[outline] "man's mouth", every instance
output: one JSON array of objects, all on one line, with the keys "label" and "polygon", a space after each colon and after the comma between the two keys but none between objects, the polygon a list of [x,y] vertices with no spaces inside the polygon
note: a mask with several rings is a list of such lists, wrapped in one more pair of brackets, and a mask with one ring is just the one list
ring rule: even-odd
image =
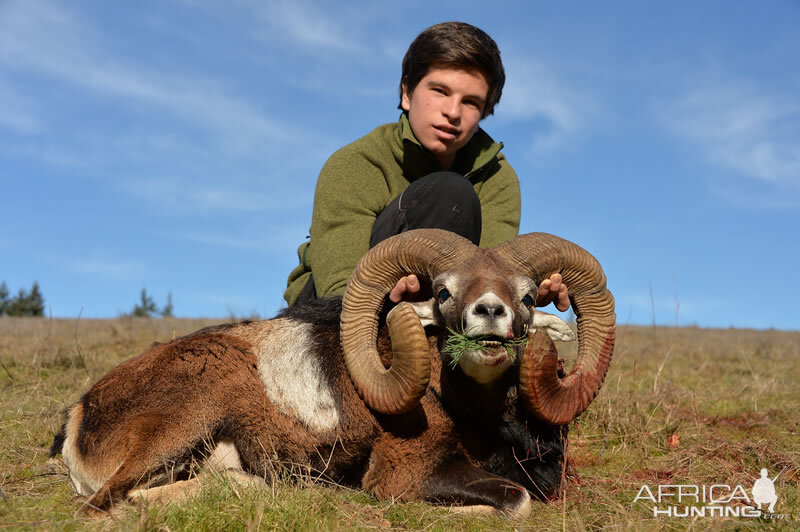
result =
[{"label": "man's mouth", "polygon": [[443,140],[453,140],[459,135],[459,129],[444,125],[434,125],[433,127],[439,137]]}]

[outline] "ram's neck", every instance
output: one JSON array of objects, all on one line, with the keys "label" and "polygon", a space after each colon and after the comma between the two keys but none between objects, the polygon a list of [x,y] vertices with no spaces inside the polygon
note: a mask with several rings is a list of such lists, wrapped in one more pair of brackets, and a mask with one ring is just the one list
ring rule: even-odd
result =
[{"label": "ram's neck", "polygon": [[445,408],[454,418],[469,423],[493,423],[502,418],[508,396],[515,383],[516,366],[511,368],[499,379],[491,383],[485,384],[479,383],[469,377],[459,368],[442,367],[440,381],[442,402]]}]

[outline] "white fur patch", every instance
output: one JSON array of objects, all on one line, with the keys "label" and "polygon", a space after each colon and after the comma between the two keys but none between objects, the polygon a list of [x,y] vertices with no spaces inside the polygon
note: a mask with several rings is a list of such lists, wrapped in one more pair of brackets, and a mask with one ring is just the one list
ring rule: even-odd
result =
[{"label": "white fur patch", "polygon": [[[466,335],[472,337],[482,335],[494,335],[500,338],[507,338],[511,332],[514,316],[513,312],[494,292],[490,291],[485,293],[472,303],[466,307],[463,313],[464,330]],[[457,362],[465,374],[477,382],[483,384],[491,383],[499,378],[513,363],[510,358],[497,365],[487,365],[487,359],[482,350],[471,350],[465,352]],[[487,309],[502,309],[502,314],[497,315]]]},{"label": "white fur patch", "polygon": [[[426,327],[430,325],[440,325],[439,321],[436,317],[435,309],[436,305],[436,300],[432,298],[426,301],[414,302],[409,302],[409,303],[415,311],[423,327]],[[388,320],[388,316],[392,314],[397,307],[394,307],[387,316],[387,322]]]},{"label": "white fur patch", "polygon": [[[489,291],[482,295],[465,309],[463,314],[465,334],[472,336],[493,334],[503,338],[511,329],[514,317],[513,310],[508,307],[494,292]],[[478,310],[481,305],[488,308],[494,308],[501,307],[504,314],[497,316],[492,316],[482,313]]]},{"label": "white fur patch", "polygon": [[465,374],[480,384],[487,384],[495,381],[502,376],[505,372],[514,362],[509,358],[500,364],[495,366],[486,365],[485,360],[485,356],[481,350],[470,350],[464,352],[460,359],[458,360],[458,364],[462,369]]},{"label": "white fur patch", "polygon": [[[514,520],[522,520],[529,517],[532,509],[531,498],[527,491],[523,489],[523,497],[519,504],[515,507],[510,508],[503,512],[507,518]],[[467,506],[450,506],[450,512],[463,515],[472,515],[476,516],[483,515],[490,515],[498,513],[494,507],[487,505],[471,505]]]},{"label": "white fur patch", "polygon": [[531,502],[531,498],[527,490],[523,490],[523,499],[517,507],[509,511],[509,517],[513,519],[520,520],[528,518],[530,516],[532,508]]},{"label": "white fur patch", "polygon": [[536,310],[533,314],[533,318],[531,326],[531,331],[538,329],[544,329],[553,341],[562,341],[566,342],[576,340],[576,333],[571,329],[567,323],[557,316]]},{"label": "white fur patch", "polygon": [[213,450],[205,460],[204,467],[216,470],[237,469],[242,469],[241,457],[232,440],[222,439],[216,445]]},{"label": "white fur patch", "polygon": [[82,458],[77,448],[77,437],[82,416],[83,406],[79,403],[70,408],[62,450],[62,455],[64,462],[68,469],[70,479],[76,492],[83,496],[90,496],[101,488],[110,475],[101,475],[90,469]]},{"label": "white fur patch", "polygon": [[265,385],[267,396],[283,413],[298,420],[310,429],[318,433],[334,430],[338,426],[340,417],[329,385],[313,354],[314,346],[311,325],[285,320],[273,320],[273,326],[265,340],[261,342],[257,351],[259,373]]}]

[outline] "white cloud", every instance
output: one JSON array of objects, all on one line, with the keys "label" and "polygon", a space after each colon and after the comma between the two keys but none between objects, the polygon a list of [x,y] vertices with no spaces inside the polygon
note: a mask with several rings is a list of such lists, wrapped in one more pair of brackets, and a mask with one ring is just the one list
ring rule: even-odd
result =
[{"label": "white cloud", "polygon": [[291,125],[274,120],[262,112],[260,108],[240,98],[227,94],[219,84],[207,78],[191,78],[162,72],[104,52],[108,48],[102,35],[95,34],[92,28],[66,11],[52,5],[46,7],[36,2],[23,2],[5,8],[0,26],[0,62],[15,69],[52,77],[64,82],[122,100],[129,106],[131,99],[178,115],[187,122],[197,124],[220,135],[227,143],[242,146],[251,146],[266,141],[293,142],[305,138],[304,134]]},{"label": "white cloud", "polygon": [[25,135],[37,133],[41,130],[40,120],[34,111],[34,106],[30,99],[22,95],[0,76],[0,128],[6,128]]},{"label": "white cloud", "polygon": [[117,280],[132,280],[142,278],[147,271],[147,269],[143,263],[136,261],[112,259],[99,254],[95,254],[88,257],[72,260],[67,263],[68,267],[73,271],[85,274],[97,275]]},{"label": "white cloud", "polygon": [[337,9],[325,11],[307,2],[295,0],[275,0],[268,2],[248,2],[261,26],[257,35],[263,39],[272,40],[277,37],[290,40],[293,44],[318,50],[333,51],[349,54],[360,55],[367,53],[368,49],[354,38],[352,19],[348,20],[344,16],[349,10],[345,4],[337,5]]},{"label": "white cloud", "polygon": [[[305,195],[290,193],[285,189],[278,194],[274,183],[268,186],[255,184],[244,186],[240,183],[236,185],[219,180],[209,183],[201,183],[181,177],[158,176],[150,178],[126,180],[120,183],[121,187],[131,194],[165,211],[170,211],[177,214],[221,211],[244,212],[286,211],[292,209],[310,207],[313,197],[309,194]],[[283,184],[291,188],[291,183]]]},{"label": "white cloud", "polygon": [[501,101],[496,112],[503,120],[543,122],[545,127],[536,126],[540,131],[533,133],[533,150],[537,153],[547,153],[564,147],[582,131],[588,127],[587,118],[596,114],[592,98],[586,93],[577,89],[555,75],[555,69],[550,68],[545,64],[529,58],[512,57],[504,57],[507,78]]},{"label": "white cloud", "polygon": [[223,232],[203,232],[199,231],[187,232],[177,232],[165,233],[161,235],[178,240],[231,249],[250,250],[261,251],[273,255],[283,257],[292,257],[293,253],[303,240],[308,230],[308,222],[304,221],[288,225],[271,222],[271,227],[265,227],[254,231],[252,227],[246,228],[242,231],[244,234],[253,236],[245,237]]},{"label": "white cloud", "polygon": [[[176,64],[173,71],[145,55],[129,56],[118,50],[136,44],[139,34],[112,35],[87,12],[71,11],[68,4],[54,3],[50,5],[34,1],[3,4],[0,11],[0,133],[10,133],[0,141],[0,155],[52,166],[78,179],[99,178],[150,206],[178,214],[195,214],[204,211],[255,212],[273,210],[278,212],[309,206],[313,198],[313,180],[330,143],[318,129],[306,131],[300,123],[277,120],[264,111],[266,105],[275,105],[262,90],[249,100],[225,86],[225,80],[230,79],[230,86],[243,87],[241,73],[231,73],[231,78],[211,79],[212,74],[185,74],[189,68],[206,68],[195,63]],[[33,88],[31,94],[23,92],[25,87]]]},{"label": "white cloud", "polygon": [[732,170],[744,176],[779,185],[800,186],[800,100],[795,96],[789,97],[778,92],[750,86],[734,81],[713,84],[690,91],[677,101],[667,107],[661,119],[674,133],[696,144],[713,163]]}]

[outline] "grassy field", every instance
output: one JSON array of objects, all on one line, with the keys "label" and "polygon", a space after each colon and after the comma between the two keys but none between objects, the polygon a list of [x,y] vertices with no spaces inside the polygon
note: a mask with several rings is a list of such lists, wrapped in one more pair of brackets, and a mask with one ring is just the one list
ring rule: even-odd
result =
[{"label": "grassy field", "polygon": [[[775,528],[795,531],[800,525],[800,332],[620,327],[614,361],[599,397],[570,430],[566,491],[562,497],[547,504],[535,503],[532,516],[521,524],[496,518],[459,516],[429,505],[379,501],[364,493],[339,487],[304,482],[279,484],[267,490],[243,490],[218,481],[194,499],[173,506],[125,507],[111,519],[90,522],[74,515],[78,507],[61,461],[48,461],[47,454],[63,408],[78,398],[95,380],[119,362],[146,349],[153,341],[164,341],[216,322],[182,319],[56,320],[0,317],[0,528],[19,529],[260,530],[289,529],[363,529],[382,528],[446,530],[523,529],[566,530],[597,529],[654,530]],[[644,484],[657,496],[659,485],[742,485],[748,497],[761,468],[767,468],[771,478],[783,470],[774,487],[779,498],[774,512],[785,516],[779,520],[739,517],[653,517],[653,501],[634,500]],[[742,492],[729,506],[742,510]],[[676,502],[665,501],[657,507],[664,511]]]}]

